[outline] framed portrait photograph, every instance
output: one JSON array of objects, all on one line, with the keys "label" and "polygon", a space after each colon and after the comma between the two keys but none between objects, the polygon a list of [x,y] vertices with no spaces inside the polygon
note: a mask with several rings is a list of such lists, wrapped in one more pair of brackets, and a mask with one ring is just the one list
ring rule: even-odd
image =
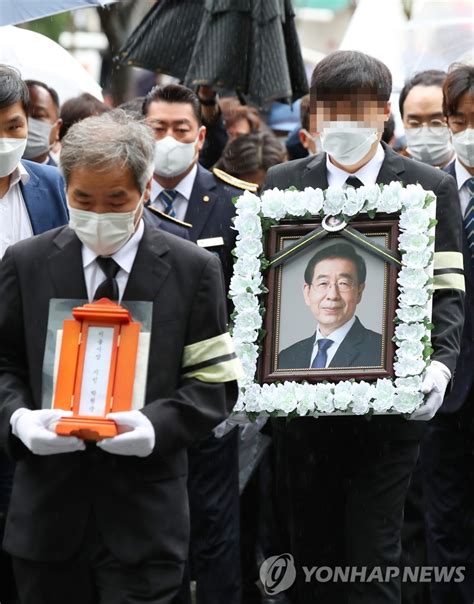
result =
[{"label": "framed portrait photograph", "polygon": [[236,200],[235,228],[237,232],[234,271],[230,286],[230,296],[234,305],[232,333],[236,351],[242,363],[245,376],[239,381],[240,395],[234,411],[247,413],[251,417],[259,414],[297,416],[332,414],[410,414],[423,403],[424,396],[421,388],[423,373],[430,362],[431,348],[434,240],[436,221],[436,197],[418,185],[403,186],[395,180],[391,184],[341,188],[265,191],[260,197],[247,191]]},{"label": "framed portrait photograph", "polygon": [[[375,379],[379,377],[393,377],[395,313],[398,293],[397,265],[388,261],[379,248],[385,249],[398,258],[398,219],[381,215],[372,221],[359,217],[351,223],[352,228],[363,237],[360,241],[334,232],[311,243],[274,268],[270,266],[263,278],[268,290],[264,323],[266,335],[262,343],[261,378],[262,383],[285,380],[316,382],[325,380],[336,381],[343,379]],[[269,229],[266,244],[266,257],[272,257],[317,228],[321,228],[321,222],[303,221],[281,223]]]}]

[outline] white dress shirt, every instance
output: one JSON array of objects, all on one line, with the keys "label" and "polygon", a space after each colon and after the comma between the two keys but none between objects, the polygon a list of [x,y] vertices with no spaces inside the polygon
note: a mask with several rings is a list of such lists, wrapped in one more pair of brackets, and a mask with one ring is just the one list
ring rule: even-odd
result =
[{"label": "white dress shirt", "polygon": [[29,180],[30,176],[26,170],[20,162],[11,175],[9,188],[5,194],[0,200],[0,259],[2,258],[6,250],[9,246],[33,235],[33,230],[20,187],[20,182],[26,184]]},{"label": "white dress shirt", "polygon": [[[178,193],[173,203],[173,207],[175,212],[175,217],[179,220],[184,221],[197,173],[197,164],[195,164],[191,170],[178,184],[174,189]],[[165,189],[153,178],[152,183],[151,198],[152,202],[151,205],[162,212],[165,210],[165,204],[159,199],[156,197]]]},{"label": "white dress shirt", "polygon": [[329,339],[334,342],[326,349],[327,353],[327,359],[325,367],[328,367],[342,342],[354,324],[357,317],[353,316],[350,320],[332,332],[327,336],[322,335],[318,327],[313,347],[310,364],[310,368],[318,352],[318,340],[323,339]]},{"label": "white dress shirt", "polygon": [[329,155],[326,155],[327,178],[329,186],[337,186],[342,187],[349,176],[356,177],[366,186],[375,184],[379,172],[385,157],[385,153],[381,144],[379,144],[375,155],[370,161],[359,169],[359,170],[352,174],[334,165],[330,160]]},{"label": "white dress shirt", "polygon": [[[136,256],[139,244],[143,236],[144,230],[143,220],[140,220],[138,228],[129,240],[115,253],[111,257],[120,267],[116,276],[119,292],[119,302],[122,300],[133,264]],[[97,287],[106,279],[106,276],[96,261],[98,255],[93,251],[84,245],[82,245],[82,257],[87,294],[89,302],[92,302]]]},{"label": "white dress shirt", "polygon": [[464,218],[467,208],[468,204],[470,200],[470,195],[467,186],[467,181],[472,177],[464,166],[456,158],[455,163],[455,171],[459,194],[462,215]]}]

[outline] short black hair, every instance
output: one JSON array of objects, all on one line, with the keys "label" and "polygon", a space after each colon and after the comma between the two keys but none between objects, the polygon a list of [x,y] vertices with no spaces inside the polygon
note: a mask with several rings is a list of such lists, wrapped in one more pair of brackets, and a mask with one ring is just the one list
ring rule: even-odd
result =
[{"label": "short black hair", "polygon": [[456,63],[450,66],[450,67],[443,86],[443,113],[447,118],[457,112],[459,103],[463,95],[468,92],[474,95],[474,66],[461,63]]},{"label": "short black hair", "polygon": [[302,97],[300,107],[300,118],[301,128],[305,129],[308,132],[310,132],[310,95],[306,93],[306,95]]},{"label": "short black hair", "polygon": [[310,92],[312,105],[315,100],[334,100],[340,97],[348,96],[352,98],[359,93],[363,94],[382,102],[387,102],[390,97],[392,86],[392,78],[390,70],[383,62],[373,57],[357,51],[342,50],[331,53],[322,59],[315,67],[311,79]]},{"label": "short black hair", "polygon": [[285,162],[285,151],[281,143],[272,132],[254,132],[242,135],[227,143],[219,160],[215,166],[238,178],[244,174],[262,169],[267,171],[270,167]]},{"label": "short black hair", "polygon": [[50,95],[57,110],[59,111],[60,105],[59,96],[55,89],[49,86],[45,83],[37,80],[28,79],[24,81],[28,88],[33,87],[40,87],[46,90]]},{"label": "short black hair", "polygon": [[367,270],[365,261],[362,257],[358,255],[354,247],[347,243],[335,243],[324,248],[313,255],[309,261],[305,270],[304,279],[306,284],[311,285],[314,277],[314,270],[316,265],[321,261],[332,258],[342,258],[347,259],[353,262],[356,268],[358,281],[359,285],[365,283],[366,279]]},{"label": "short black hair", "polygon": [[18,102],[21,103],[26,115],[28,115],[30,101],[29,100],[29,94],[27,86],[21,77],[20,72],[15,68],[4,64],[0,64],[0,109],[6,108]]},{"label": "short black hair", "polygon": [[395,120],[392,113],[391,113],[388,118],[384,125],[384,129],[382,135],[382,141],[388,144],[389,144],[395,132]]},{"label": "short black hair", "polygon": [[105,104],[89,93],[82,93],[81,95],[72,98],[65,101],[61,107],[60,116],[62,123],[59,132],[59,140],[63,139],[72,125],[88,117],[100,115],[110,111],[110,107]]},{"label": "short black hair", "polygon": [[420,72],[416,74],[406,82],[400,93],[399,100],[399,108],[402,119],[404,115],[404,105],[406,98],[413,87],[418,85],[425,86],[437,86],[442,88],[446,76],[446,72],[438,70],[433,69]]},{"label": "short black hair", "polygon": [[146,116],[148,111],[149,105],[153,102],[182,103],[191,105],[199,126],[202,125],[201,106],[199,99],[195,93],[190,89],[182,85],[176,84],[170,84],[163,86],[159,85],[154,87],[146,96],[143,102],[142,111],[144,116]]}]

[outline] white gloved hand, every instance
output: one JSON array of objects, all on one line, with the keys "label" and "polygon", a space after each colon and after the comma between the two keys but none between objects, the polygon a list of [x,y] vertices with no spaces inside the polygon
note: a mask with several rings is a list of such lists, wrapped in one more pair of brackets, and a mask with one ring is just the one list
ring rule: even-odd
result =
[{"label": "white gloved hand", "polygon": [[59,409],[50,409],[32,410],[25,408],[20,408],[13,413],[10,419],[13,434],[18,437],[31,452],[37,455],[48,455],[81,451],[85,450],[85,445],[84,441],[74,436],[63,436],[56,434],[55,429],[56,424],[61,417],[67,417],[72,415],[72,413]]},{"label": "white gloved hand", "polygon": [[155,431],[151,422],[144,414],[137,410],[127,411],[107,414],[106,418],[114,421],[117,425],[119,434],[113,437],[107,438],[97,442],[97,446],[108,453],[119,455],[145,457],[151,454],[155,445]]},{"label": "white gloved hand", "polygon": [[432,361],[430,365],[426,369],[422,385],[422,392],[428,395],[424,404],[414,411],[409,418],[411,420],[427,421],[433,418],[442,404],[444,398],[445,392],[451,378],[451,372],[443,363],[436,361]]}]

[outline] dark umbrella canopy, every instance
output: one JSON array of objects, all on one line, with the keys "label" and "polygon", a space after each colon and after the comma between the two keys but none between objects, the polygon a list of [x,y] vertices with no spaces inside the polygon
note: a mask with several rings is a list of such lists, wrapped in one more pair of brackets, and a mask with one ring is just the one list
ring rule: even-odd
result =
[{"label": "dark umbrella canopy", "polygon": [[251,103],[263,106],[274,100],[290,101],[299,98],[307,92],[308,86],[294,21],[294,14],[290,0],[160,0],[149,12],[130,37],[120,53],[120,60],[125,63],[172,75],[190,87],[207,84],[222,89],[235,89]]}]

